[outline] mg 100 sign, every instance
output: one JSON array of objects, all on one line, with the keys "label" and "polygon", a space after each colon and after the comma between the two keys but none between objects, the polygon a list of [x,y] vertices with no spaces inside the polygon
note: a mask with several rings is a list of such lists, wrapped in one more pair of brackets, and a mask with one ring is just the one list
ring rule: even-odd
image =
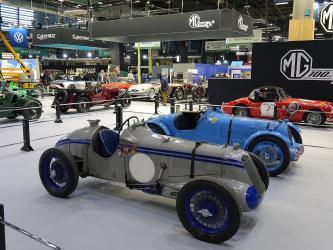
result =
[{"label": "mg 100 sign", "polygon": [[323,7],[320,13],[320,23],[324,30],[328,33],[333,33],[333,2],[329,2]]}]

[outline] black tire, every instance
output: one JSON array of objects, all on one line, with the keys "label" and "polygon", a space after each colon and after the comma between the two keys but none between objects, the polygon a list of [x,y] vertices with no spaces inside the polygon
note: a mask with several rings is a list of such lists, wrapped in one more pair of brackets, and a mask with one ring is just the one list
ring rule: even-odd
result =
[{"label": "black tire", "polygon": [[128,93],[124,93],[121,97],[121,99],[124,99],[122,100],[121,101],[121,106],[124,108],[126,108],[130,106],[131,104],[131,97]]},{"label": "black tire", "polygon": [[66,113],[69,109],[68,106],[60,106],[60,110],[62,113]]},{"label": "black tire", "polygon": [[164,131],[161,127],[157,125],[152,123],[149,123],[147,124],[150,129],[151,129],[153,133],[162,135],[166,135]]},{"label": "black tire", "polygon": [[73,90],[77,89],[76,88],[76,86],[72,84],[71,83],[68,87],[68,89]]},{"label": "black tire", "polygon": [[54,99],[54,103],[55,105],[59,104],[63,104],[67,103],[68,98],[68,94],[66,90],[59,90],[56,94]]},{"label": "black tire", "polygon": [[78,113],[84,113],[89,111],[91,106],[91,104],[87,102],[90,102],[90,99],[88,97],[82,96],[77,99],[77,103],[83,103],[81,104],[77,104],[76,107]]},{"label": "black tire", "polygon": [[156,92],[154,88],[150,88],[152,89],[149,89],[148,94],[149,98],[152,99],[155,97],[155,92]]},{"label": "black tire", "polygon": [[264,162],[261,158],[254,154],[250,152],[249,151],[250,157],[251,155],[252,160],[256,167],[261,178],[261,179],[265,186],[267,191],[269,184],[269,173]]},{"label": "black tire", "polygon": [[[178,217],[185,229],[197,239],[211,243],[221,243],[231,238],[238,230],[242,216],[242,211],[240,203],[230,187],[213,178],[196,178],[185,184],[179,192],[177,196],[176,206]],[[212,204],[214,212],[210,211],[209,208],[203,208],[197,204],[195,198],[199,198],[201,202],[205,199]],[[221,214],[226,215],[226,218],[221,218]],[[209,227],[213,224],[218,227]],[[201,194],[205,195],[203,196],[195,197]],[[207,219],[207,217],[212,217],[211,220]],[[215,211],[221,209],[222,207],[223,211]],[[210,225],[209,223],[213,218],[213,221]],[[199,209],[195,211],[195,208],[201,208]],[[193,206],[191,206],[191,202],[193,202]]]},{"label": "black tire", "polygon": [[184,99],[185,94],[183,89],[179,88],[175,91],[174,96],[175,96],[177,100],[181,100]]},{"label": "black tire", "polygon": [[232,109],[234,110],[232,111],[233,115],[241,117],[250,117],[250,113],[248,107],[244,105],[238,105]]},{"label": "black tire", "polygon": [[28,101],[24,104],[24,108],[28,108],[22,111],[23,117],[26,119],[32,120],[36,120],[40,118],[42,113],[42,107],[39,102],[33,101]]},{"label": "black tire", "polygon": [[[45,151],[42,155],[39,162],[39,173],[41,181],[45,189],[52,195],[56,197],[64,198],[74,192],[78,184],[79,175],[79,171],[73,157],[68,153],[62,150],[56,148],[52,148]],[[61,173],[62,170],[65,173]],[[66,174],[68,176],[63,176]]]},{"label": "black tire", "polygon": [[[249,145],[246,150],[258,156],[262,159],[266,166],[268,170],[270,176],[276,176],[282,173],[287,169],[290,162],[290,154],[288,146],[281,140],[279,138],[272,136],[262,136],[253,140]],[[276,167],[270,167],[271,163],[267,160],[262,157],[260,157],[260,153],[259,152],[255,152],[256,150],[256,145],[257,147],[260,143],[264,143],[266,142],[271,143],[276,145],[279,149],[280,153],[284,156],[280,164]]]},{"label": "black tire", "polygon": [[[321,125],[325,124],[326,120],[326,118],[325,114],[320,111],[316,110],[311,111],[313,112],[309,112],[305,113],[304,117],[304,121],[309,124],[314,125]],[[313,119],[314,118],[316,119]]]},{"label": "black tire", "polygon": [[289,127],[290,132],[292,136],[294,142],[296,143],[303,144],[302,138],[300,133],[292,127]]}]

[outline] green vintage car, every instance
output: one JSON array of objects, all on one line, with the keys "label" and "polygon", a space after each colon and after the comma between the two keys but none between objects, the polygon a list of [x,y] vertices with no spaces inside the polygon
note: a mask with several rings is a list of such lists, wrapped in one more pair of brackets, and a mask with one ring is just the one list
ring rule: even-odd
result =
[{"label": "green vintage car", "polygon": [[21,115],[25,118],[31,120],[39,119],[42,113],[42,103],[37,99],[33,97],[26,95],[20,95],[14,92],[6,92],[1,94],[0,95],[0,118],[5,117],[9,119],[13,119]]}]

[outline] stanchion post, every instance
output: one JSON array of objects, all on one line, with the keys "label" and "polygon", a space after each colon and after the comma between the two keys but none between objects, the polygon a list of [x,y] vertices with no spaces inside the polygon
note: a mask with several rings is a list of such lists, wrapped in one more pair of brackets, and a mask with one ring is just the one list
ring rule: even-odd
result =
[{"label": "stanchion post", "polygon": [[[5,235],[5,225],[1,223],[0,224],[0,250],[6,250]],[[4,220],[5,219],[4,216],[4,207],[1,203],[0,206],[0,220]]]},{"label": "stanchion post", "polygon": [[60,104],[56,104],[56,120],[53,122],[58,123],[62,123],[61,116]]},{"label": "stanchion post", "polygon": [[30,134],[29,125],[29,121],[28,119],[24,119],[22,120],[23,130],[23,141],[24,145],[21,149],[23,151],[29,152],[34,150],[33,149],[30,144]]},{"label": "stanchion post", "polygon": [[193,111],[193,101],[191,101],[193,100],[189,101],[189,111]]},{"label": "stanchion post", "polygon": [[117,107],[119,103],[119,98],[117,95],[115,102],[115,108],[114,113],[117,113]]},{"label": "stanchion post", "polygon": [[155,98],[155,114],[158,114],[159,102],[160,96],[159,98],[159,93],[156,93]]},{"label": "stanchion post", "polygon": [[170,98],[170,113],[175,113],[175,99],[174,98]]},{"label": "stanchion post", "polygon": [[185,110],[187,110],[187,103],[185,103]]},{"label": "stanchion post", "polygon": [[116,108],[116,126],[115,130],[119,130],[123,122],[123,110],[121,105],[119,103]]},{"label": "stanchion post", "polygon": [[176,113],[180,113],[180,105],[178,105],[180,104],[176,105]]}]

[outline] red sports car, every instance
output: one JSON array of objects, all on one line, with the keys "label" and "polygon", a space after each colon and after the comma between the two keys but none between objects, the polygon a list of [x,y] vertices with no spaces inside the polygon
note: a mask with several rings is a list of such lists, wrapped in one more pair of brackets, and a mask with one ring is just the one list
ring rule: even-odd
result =
[{"label": "red sports car", "polygon": [[317,125],[323,124],[327,121],[333,118],[333,103],[325,101],[317,101],[295,98],[290,97],[282,88],[271,86],[266,87],[261,87],[252,91],[248,97],[241,98],[222,105],[222,108],[225,113],[231,114],[239,116],[259,118],[270,119],[288,119],[292,122],[301,122],[303,121],[310,124]]}]

